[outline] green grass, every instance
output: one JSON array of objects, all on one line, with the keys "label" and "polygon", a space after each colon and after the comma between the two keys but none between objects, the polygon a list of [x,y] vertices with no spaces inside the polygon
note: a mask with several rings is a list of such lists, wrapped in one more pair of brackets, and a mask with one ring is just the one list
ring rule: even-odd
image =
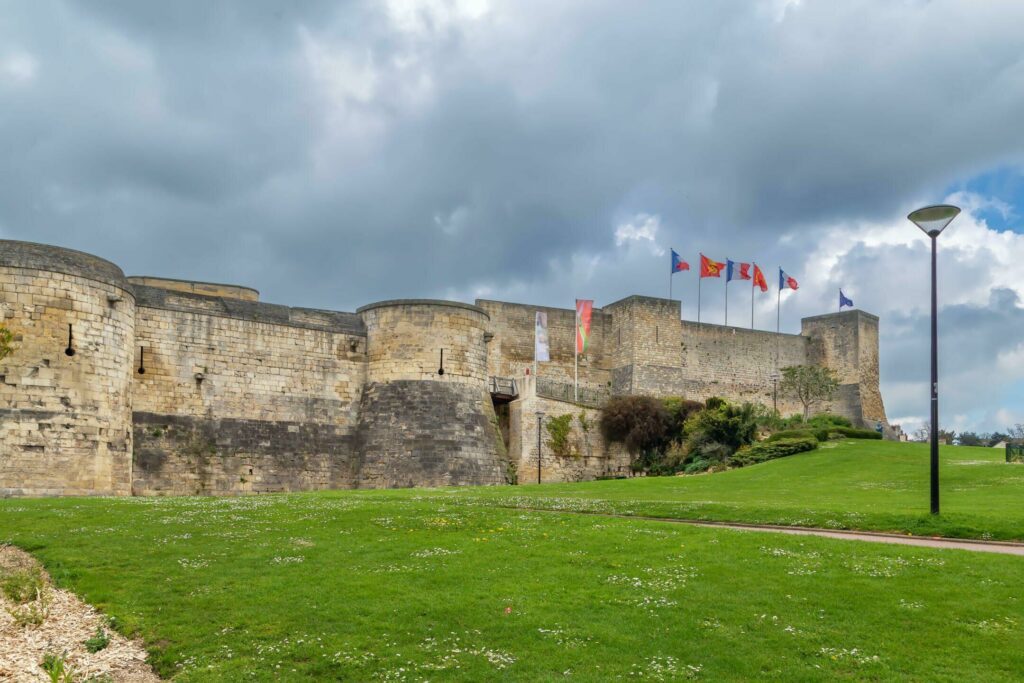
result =
[{"label": "green grass", "polygon": [[[522,489],[327,492],[223,499],[187,498],[0,500],[0,541],[11,541],[40,557],[55,580],[114,617],[119,630],[144,637],[159,673],[181,680],[462,680],[830,680],[1013,681],[1024,671],[1024,563],[1017,557],[685,526],[663,522],[507,508],[510,493],[532,493]],[[926,460],[911,446],[906,453],[884,446],[878,455],[856,448],[800,455],[728,474],[533,488],[531,499],[551,491],[554,501],[614,500],[628,508],[728,495],[734,485],[753,495],[764,473],[803,463],[808,485],[820,486],[827,467],[842,481],[854,476],[828,457],[896,462],[889,469],[920,467]],[[911,492],[861,486],[856,505],[896,496],[915,515]],[[990,499],[1020,518],[992,475],[959,482],[988,483]],[[807,495],[794,506],[841,510],[844,498]],[[759,507],[793,497],[760,490]],[[744,510],[726,505],[745,498],[741,490],[721,499],[721,511]],[[959,466],[973,472],[988,466]]]},{"label": "green grass", "polygon": [[465,490],[463,496],[487,499],[488,504],[631,514],[662,517],[886,531],[926,535],[1004,540],[1024,540],[1024,465],[1006,463],[1003,449],[947,446],[940,449],[941,516],[929,514],[929,449],[927,445],[857,440],[824,443],[817,451],[778,459],[760,465],[709,475],[590,482],[581,484],[523,486],[515,489]]}]

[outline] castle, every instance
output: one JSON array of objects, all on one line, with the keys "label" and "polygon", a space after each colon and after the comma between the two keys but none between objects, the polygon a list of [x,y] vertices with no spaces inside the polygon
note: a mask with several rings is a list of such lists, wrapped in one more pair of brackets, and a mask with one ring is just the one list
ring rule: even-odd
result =
[{"label": "castle", "polygon": [[[634,295],[594,310],[590,346],[579,362],[579,397],[573,395],[575,311],[478,299],[474,304],[429,300],[384,301],[365,306],[352,313],[288,307],[260,302],[258,292],[246,287],[124,275],[114,263],[77,251],[26,242],[0,241],[0,324],[14,333],[13,353],[0,362],[0,495],[142,495],[264,492],[332,488],[425,486],[571,480],[626,473],[629,460],[619,445],[604,443],[595,427],[601,402],[612,394],[678,395],[701,400],[710,396],[774,405],[785,415],[801,408],[775,392],[772,377],[777,367],[814,363],[834,369],[842,383],[831,408],[861,425],[887,424],[878,383],[878,317],[857,310],[802,319],[801,334],[780,334],[680,320],[680,301]],[[569,413],[580,448],[577,456],[556,456],[538,432],[538,412],[546,419]],[[551,359],[533,376],[534,313],[548,313]]]}]

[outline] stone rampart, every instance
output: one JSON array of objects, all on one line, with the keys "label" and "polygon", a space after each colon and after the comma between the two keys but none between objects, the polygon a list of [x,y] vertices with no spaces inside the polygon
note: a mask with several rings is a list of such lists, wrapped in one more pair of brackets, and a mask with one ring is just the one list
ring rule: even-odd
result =
[{"label": "stone rampart", "polygon": [[136,329],[134,408],[136,451],[135,493],[187,493],[295,490],[351,485],[354,475],[351,469],[356,412],[365,380],[365,332],[357,316],[181,293],[136,285],[139,302]]},{"label": "stone rampart", "polygon": [[[510,432],[509,459],[514,463],[519,483],[525,484],[538,482],[538,411],[542,413],[540,433],[540,479],[542,483],[591,480],[600,477],[616,477],[629,476],[630,457],[621,444],[607,444],[601,436],[599,426],[600,410],[571,402],[538,396],[532,381],[528,379],[522,384],[520,398],[509,405]],[[551,435],[545,426],[550,419],[571,414],[569,442],[573,453],[566,455],[556,455],[550,446]]]},{"label": "stone rampart", "polygon": [[367,329],[367,383],[358,414],[358,485],[362,487],[400,487],[418,485],[491,484],[505,482],[506,463],[487,384],[487,313],[481,308],[460,303],[429,300],[398,300],[377,303],[358,309]]},{"label": "stone rampart", "polygon": [[105,495],[129,493],[132,475],[131,368],[136,301],[119,268],[104,260],[75,251],[24,242],[0,241],[0,323],[14,334],[14,352],[0,363],[0,495]]},{"label": "stone rampart", "polygon": [[161,290],[182,292],[212,297],[218,297],[255,302],[259,300],[259,291],[252,288],[242,286],[190,281],[167,278],[161,278],[149,276],[130,276],[126,279],[133,285],[157,288]]},{"label": "stone rampart", "polygon": [[[777,406],[783,414],[799,411],[800,405],[772,391],[774,369],[811,362],[835,369],[842,383],[832,408],[867,427],[886,420],[878,383],[878,319],[859,310],[804,319],[800,336],[680,321],[680,301],[634,295],[594,310],[589,350],[579,358],[580,404],[573,398],[575,311],[482,300],[475,305],[433,300],[396,300],[367,305],[354,313],[288,307],[261,302],[252,288],[142,276],[126,278],[116,264],[76,251],[25,242],[0,241],[0,323],[14,332],[14,352],[0,363],[0,495],[39,495],[247,493],[325,488],[502,483],[516,467],[523,471],[537,464],[535,412],[572,416],[573,456],[540,455],[542,479],[552,481],[625,474],[629,460],[624,451],[600,443],[597,407],[611,394],[676,395],[698,400],[713,396]],[[541,396],[533,388],[534,317],[538,309],[548,313],[551,361],[540,364]],[[524,391],[489,394],[489,377],[513,377]]]},{"label": "stone rampart", "polygon": [[805,318],[802,322],[802,334],[809,339],[808,362],[828,366],[837,373],[840,384],[838,399],[835,403],[836,411],[852,419],[855,423],[865,427],[874,428],[877,423],[888,424],[879,387],[879,318],[859,309]]}]

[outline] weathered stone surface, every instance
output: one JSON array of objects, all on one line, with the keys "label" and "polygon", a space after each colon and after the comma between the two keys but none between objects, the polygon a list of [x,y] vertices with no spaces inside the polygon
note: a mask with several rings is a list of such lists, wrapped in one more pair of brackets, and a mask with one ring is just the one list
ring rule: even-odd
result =
[{"label": "weathered stone surface", "polygon": [[[502,483],[516,467],[526,482],[537,467],[535,411],[553,416],[571,414],[578,455],[570,458],[546,453],[543,434],[540,461],[544,481],[568,480],[626,473],[628,456],[582,426],[599,420],[594,408],[535,396],[532,383],[535,311],[548,313],[551,361],[540,365],[542,379],[571,385],[578,364],[579,383],[588,397],[630,393],[703,399],[711,396],[773,404],[771,372],[787,365],[815,363],[835,369],[843,383],[831,408],[868,427],[887,420],[878,386],[878,318],[857,310],[805,319],[800,336],[680,321],[680,302],[634,295],[595,310],[588,353],[574,359],[575,311],[483,300],[474,304],[417,299],[377,302],[352,313],[262,304],[253,288],[138,276],[127,279],[116,265],[81,252],[32,243],[0,241],[0,322],[15,333],[14,353],[0,363],[0,495],[235,493],[355,486],[394,486]],[[523,389],[518,399],[503,407],[507,449],[487,389],[489,376],[516,378]],[[779,410],[791,414],[801,406],[778,396]],[[74,355],[66,356],[68,325],[72,325]]]},{"label": "weathered stone surface", "polygon": [[466,383],[429,380],[397,380],[390,382],[371,382],[363,393],[356,439],[359,454],[357,486],[367,488],[377,488],[505,483],[507,466],[500,454],[498,426],[488,413],[490,398],[483,387],[475,387]]},{"label": "weathered stone surface", "polygon": [[[98,495],[127,494],[130,490],[132,440],[131,429],[131,351],[134,341],[135,301],[119,269],[107,261],[78,252],[23,242],[0,242],[0,322],[14,333],[14,352],[0,363],[0,495]],[[71,325],[73,356],[66,355]]]},{"label": "weathered stone surface", "polygon": [[132,491],[135,495],[190,495],[294,491],[351,487],[354,482],[352,437],[346,429],[327,424],[226,418],[216,419],[179,415],[165,415],[135,412],[134,417],[134,472]]}]

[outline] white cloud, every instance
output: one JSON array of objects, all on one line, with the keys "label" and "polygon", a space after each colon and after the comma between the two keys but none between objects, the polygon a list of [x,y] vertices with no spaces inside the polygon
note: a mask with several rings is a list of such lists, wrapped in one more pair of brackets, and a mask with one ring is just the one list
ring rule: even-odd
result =
[{"label": "white cloud", "polygon": [[14,51],[0,59],[0,74],[5,80],[17,84],[25,84],[36,79],[38,68],[37,60],[29,53],[22,51]]},{"label": "white cloud", "polygon": [[629,220],[618,225],[615,230],[615,242],[618,247],[635,243],[642,243],[647,245],[653,255],[661,256],[666,254],[666,250],[657,243],[658,231],[661,227],[661,216],[642,213],[638,213]]}]

